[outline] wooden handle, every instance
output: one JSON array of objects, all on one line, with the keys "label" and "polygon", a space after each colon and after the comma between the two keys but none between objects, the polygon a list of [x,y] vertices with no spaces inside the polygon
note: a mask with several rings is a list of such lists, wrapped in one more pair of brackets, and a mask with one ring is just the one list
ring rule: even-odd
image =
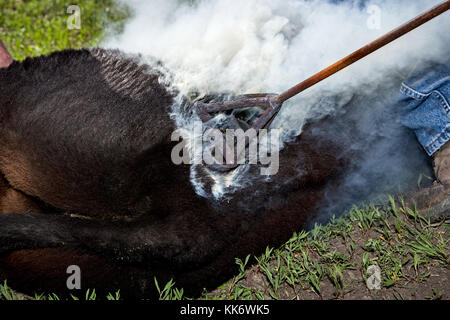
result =
[{"label": "wooden handle", "polygon": [[413,19],[372,42],[349,55],[300,83],[275,97],[275,101],[281,103],[319,82],[341,70],[393,41],[430,20],[450,9],[450,0],[447,0]]}]

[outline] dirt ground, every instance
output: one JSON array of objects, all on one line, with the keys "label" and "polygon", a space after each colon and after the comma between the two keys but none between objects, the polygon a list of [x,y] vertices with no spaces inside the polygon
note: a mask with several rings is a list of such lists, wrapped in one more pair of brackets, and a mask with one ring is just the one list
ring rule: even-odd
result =
[{"label": "dirt ground", "polygon": [[[318,228],[319,232],[311,231],[308,236],[294,236],[289,243],[265,257],[259,257],[258,262],[224,285],[205,295],[205,299],[267,299],[308,300],[313,299],[386,300],[419,300],[450,299],[449,221],[432,224],[411,211],[397,210],[377,210],[372,207],[365,210],[358,210],[334,223]],[[371,275],[368,271],[371,264],[380,267],[379,288],[369,287],[367,283]]]},{"label": "dirt ground", "polygon": [[[299,300],[337,299],[354,300],[404,300],[411,299],[415,300],[436,299],[450,300],[450,269],[433,264],[426,269],[429,273],[429,277],[422,281],[418,281],[413,270],[409,269],[405,275],[407,279],[400,281],[394,286],[387,288],[382,286],[381,289],[369,289],[360,271],[360,258],[363,253],[361,248],[354,256],[353,262],[359,266],[352,270],[343,270],[343,276],[345,287],[341,293],[336,294],[335,287],[331,280],[325,279],[320,283],[321,291],[320,295],[312,290],[286,285],[280,289],[280,298],[290,300],[294,299]],[[257,265],[246,271],[246,278],[243,282],[243,285],[250,288],[256,288],[264,291],[269,285],[265,275],[260,270]],[[345,251],[345,243],[336,241],[333,248],[340,252]],[[265,294],[264,299],[273,299],[269,294]],[[362,237],[358,244],[362,244],[366,241]]]}]

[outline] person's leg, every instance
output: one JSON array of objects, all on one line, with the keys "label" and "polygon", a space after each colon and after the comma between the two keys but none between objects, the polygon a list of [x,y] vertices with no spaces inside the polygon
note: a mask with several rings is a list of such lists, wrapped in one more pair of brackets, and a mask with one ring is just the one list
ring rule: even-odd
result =
[{"label": "person's leg", "polygon": [[401,91],[402,97],[399,102],[403,112],[401,122],[414,131],[419,141],[424,148],[428,155],[432,156],[445,145],[446,142],[450,140],[450,68],[446,65],[441,65],[433,64],[425,73],[421,72],[402,83]]},{"label": "person's leg", "polygon": [[420,72],[403,83],[401,89],[402,97],[399,104],[402,109],[401,122],[414,131],[420,143],[427,154],[433,157],[433,167],[436,180],[432,187],[421,190],[408,199],[407,204],[416,206],[421,213],[435,221],[450,218],[450,141],[450,90],[450,71],[449,64],[433,64],[424,72]]},{"label": "person's leg", "polygon": [[21,213],[42,212],[41,208],[37,201],[26,195],[17,190],[13,189],[5,180],[0,173],[0,214],[13,213]]}]

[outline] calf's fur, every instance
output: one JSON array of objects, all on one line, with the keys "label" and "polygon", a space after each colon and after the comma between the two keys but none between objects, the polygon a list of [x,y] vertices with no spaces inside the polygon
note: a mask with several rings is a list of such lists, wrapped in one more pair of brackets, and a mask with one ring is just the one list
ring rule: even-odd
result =
[{"label": "calf's fur", "polygon": [[[26,293],[41,292],[67,293],[66,270],[69,265],[79,265],[82,272],[82,289],[95,288],[100,295],[120,289],[123,297],[152,297],[154,276],[162,283],[172,278],[191,295],[200,294],[203,288],[213,288],[226,280],[236,269],[234,258],[261,253],[266,247],[279,245],[303,227],[316,210],[326,186],[334,182],[356,156],[343,153],[345,146],[319,133],[327,130],[331,118],[306,125],[301,135],[286,145],[280,155],[280,171],[267,182],[263,177],[225,200],[214,200],[197,195],[190,181],[190,166],[174,165],[170,157],[174,143],[169,138],[175,127],[168,113],[174,98],[170,90],[159,82],[160,72],[147,65],[143,65],[117,51],[92,49],[88,50],[69,50],[13,63],[0,71],[0,278],[5,278],[11,286]],[[259,176],[259,166],[251,166],[249,175]]]}]

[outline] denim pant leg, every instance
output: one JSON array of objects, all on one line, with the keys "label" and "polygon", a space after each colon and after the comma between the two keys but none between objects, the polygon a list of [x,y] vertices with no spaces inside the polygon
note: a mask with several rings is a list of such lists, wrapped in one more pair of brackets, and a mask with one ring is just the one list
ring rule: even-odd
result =
[{"label": "denim pant leg", "polygon": [[450,68],[446,65],[434,65],[431,69],[402,83],[401,90],[402,96],[400,100],[400,105],[401,123],[414,131],[421,145],[430,156],[440,149],[450,138]]}]

